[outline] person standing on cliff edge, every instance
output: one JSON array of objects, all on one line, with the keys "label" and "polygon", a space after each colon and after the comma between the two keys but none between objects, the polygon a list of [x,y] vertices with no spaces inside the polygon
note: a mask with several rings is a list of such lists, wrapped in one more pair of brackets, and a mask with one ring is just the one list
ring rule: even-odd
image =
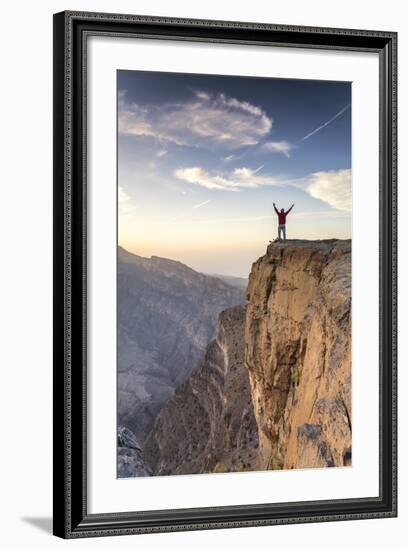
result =
[{"label": "person standing on cliff edge", "polygon": [[278,217],[278,233],[277,240],[279,240],[281,234],[283,240],[286,240],[286,217],[290,212],[294,206],[294,203],[286,212],[283,207],[280,211],[276,208],[275,202],[274,204],[273,202],[274,209]]}]

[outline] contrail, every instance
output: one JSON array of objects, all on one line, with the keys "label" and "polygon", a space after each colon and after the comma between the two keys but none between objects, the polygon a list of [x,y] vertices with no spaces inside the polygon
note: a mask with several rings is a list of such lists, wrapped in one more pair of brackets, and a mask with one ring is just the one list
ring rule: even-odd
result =
[{"label": "contrail", "polygon": [[254,169],[253,174],[256,174],[257,173],[264,168],[264,164],[262,165],[255,170]]},{"label": "contrail", "polygon": [[197,204],[191,207],[194,209],[200,208],[201,207],[209,203],[210,202],[212,201],[208,200],[206,201],[205,201],[201,203]]},{"label": "contrail", "polygon": [[301,139],[300,141],[302,141],[306,140],[324,128],[340,116],[349,108],[351,104],[349,103],[325,123],[312,131]]}]

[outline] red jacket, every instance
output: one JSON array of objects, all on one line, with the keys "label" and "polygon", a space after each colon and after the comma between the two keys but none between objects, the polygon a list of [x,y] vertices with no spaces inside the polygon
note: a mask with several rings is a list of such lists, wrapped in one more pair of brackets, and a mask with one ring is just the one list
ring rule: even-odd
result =
[{"label": "red jacket", "polygon": [[274,206],[275,211],[278,216],[278,221],[279,225],[285,225],[286,223],[286,217],[289,213],[293,207],[292,205],[289,209],[290,210],[288,210],[284,212],[280,211]]}]

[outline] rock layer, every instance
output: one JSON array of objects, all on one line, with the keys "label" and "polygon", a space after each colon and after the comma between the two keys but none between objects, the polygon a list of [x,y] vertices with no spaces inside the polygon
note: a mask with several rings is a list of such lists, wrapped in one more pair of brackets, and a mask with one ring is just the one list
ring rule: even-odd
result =
[{"label": "rock layer", "polygon": [[223,311],[219,317],[215,340],[209,344],[203,362],[178,389],[157,417],[154,427],[144,446],[144,458],[155,475],[240,471],[253,469],[256,460],[258,444],[257,428],[252,405],[248,372],[244,364],[244,346],[245,308],[240,306]]},{"label": "rock layer", "polygon": [[246,342],[246,365],[249,371],[253,404],[258,428],[260,445],[257,462],[258,469],[270,469],[345,466],[351,463],[351,241],[328,240],[324,241],[296,241],[276,242],[268,246],[267,254],[254,263],[249,281],[245,336]]}]

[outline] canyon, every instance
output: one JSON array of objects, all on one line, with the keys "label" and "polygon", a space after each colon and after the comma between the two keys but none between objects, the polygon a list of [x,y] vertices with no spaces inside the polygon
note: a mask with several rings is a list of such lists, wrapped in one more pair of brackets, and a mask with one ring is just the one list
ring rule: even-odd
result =
[{"label": "canyon", "polygon": [[[122,392],[140,392],[139,379],[145,380],[141,387],[150,395],[138,406],[127,408],[119,419],[119,463],[124,477],[135,475],[158,475],[349,466],[352,460],[351,339],[351,240],[331,240],[316,241],[294,240],[273,242],[267,248],[266,253],[253,264],[245,297],[232,292],[243,292],[217,279],[205,282],[213,291],[213,301],[218,300],[224,291],[229,292],[217,309],[196,300],[198,281],[183,264],[160,259],[149,260],[142,267],[145,278],[137,301],[129,301],[129,291],[120,298],[126,302],[119,329],[126,328],[121,338],[129,338],[129,326],[137,328],[144,318],[146,289],[150,294],[146,318],[151,341],[157,336],[156,326],[164,331],[171,327],[177,335],[172,338],[172,348],[177,361],[161,364],[159,381],[170,379],[165,391],[154,389],[157,356],[148,356],[145,343],[137,359],[138,369],[135,377],[133,351],[140,347],[136,337],[140,333],[134,329],[131,345],[125,339],[125,357],[132,368],[119,368],[119,377],[131,373],[131,385],[126,377],[122,379]],[[196,285],[181,283],[176,275],[161,275],[170,265],[172,270],[189,274]],[[190,286],[194,291],[193,307],[183,305],[182,314],[177,314],[177,307],[187,299]],[[151,302],[159,304],[160,322],[153,320]],[[154,262],[159,263],[160,275],[153,284],[150,279],[158,265],[151,269]],[[150,412],[142,431],[137,426],[149,406]],[[157,392],[160,398],[160,407],[152,407]],[[163,292],[162,298],[152,300],[151,293]],[[145,260],[124,258],[138,265]],[[141,303],[141,313],[132,312]],[[138,321],[130,323],[127,316]],[[199,317],[205,313],[205,322]]]},{"label": "canyon", "polygon": [[144,446],[144,458],[156,475],[238,471],[250,470],[254,467],[258,446],[257,427],[253,409],[248,372],[244,365],[244,356],[245,306],[238,306],[224,311],[219,316],[215,339],[209,344],[202,363],[177,390],[158,416],[153,429]]},{"label": "canyon", "polygon": [[224,309],[246,302],[245,289],[232,286],[215,277],[201,274],[177,261],[157,257],[145,258],[129,252],[119,246],[117,263],[117,338],[118,386],[117,390],[118,408],[118,425],[131,431],[141,447],[152,427],[156,416],[164,405],[204,356],[207,345],[213,339],[218,316]]}]

